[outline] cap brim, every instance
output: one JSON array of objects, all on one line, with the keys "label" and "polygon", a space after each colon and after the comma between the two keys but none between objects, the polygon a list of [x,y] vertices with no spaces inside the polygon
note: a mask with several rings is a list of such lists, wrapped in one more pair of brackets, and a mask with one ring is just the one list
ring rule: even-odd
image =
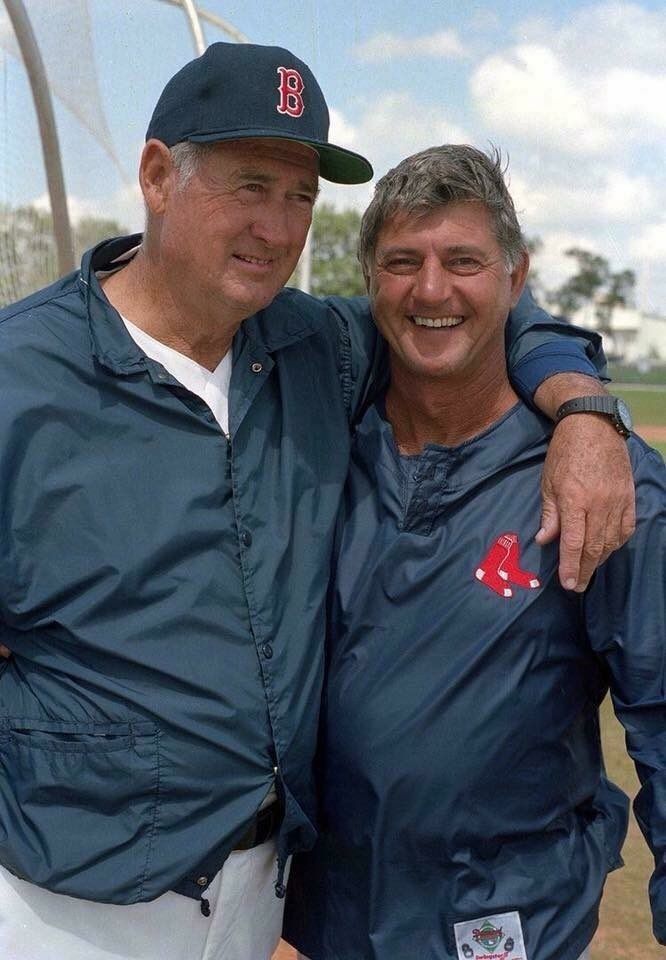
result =
[{"label": "cap brim", "polygon": [[346,149],[327,143],[304,137],[299,137],[282,131],[278,132],[274,129],[244,128],[236,131],[213,132],[189,136],[183,139],[193,142],[218,142],[254,138],[263,138],[292,140],[313,148],[320,157],[319,173],[322,178],[335,183],[352,184],[365,183],[373,178],[373,169],[370,163],[362,156]]}]

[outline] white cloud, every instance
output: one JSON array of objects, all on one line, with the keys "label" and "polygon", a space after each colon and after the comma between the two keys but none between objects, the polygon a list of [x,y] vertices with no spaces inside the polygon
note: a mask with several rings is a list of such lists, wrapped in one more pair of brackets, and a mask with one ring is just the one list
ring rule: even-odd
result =
[{"label": "white cloud", "polygon": [[566,250],[576,247],[596,251],[596,245],[594,237],[589,234],[555,230],[546,232],[541,235],[542,248],[532,259],[541,281],[546,289],[553,290],[562,285],[575,271],[576,264],[572,258],[565,255]]},{"label": "white cloud", "polygon": [[469,142],[470,134],[463,128],[451,121],[437,108],[418,103],[409,93],[383,93],[363,115],[357,133],[357,143],[363,144],[379,175],[383,174],[389,166],[393,165],[404,157],[434,144],[452,142]]},{"label": "white cloud", "polygon": [[600,107],[609,120],[625,126],[628,124],[630,129],[642,126],[658,131],[666,129],[666,69],[659,73],[624,68],[613,68],[597,82]]},{"label": "white cloud", "polygon": [[609,169],[603,176],[603,181],[598,192],[600,217],[609,220],[631,222],[645,216],[653,209],[657,201],[655,186],[644,176],[634,176],[617,169]]},{"label": "white cloud", "polygon": [[[373,165],[376,180],[405,157],[434,144],[452,142],[471,142],[471,133],[449,120],[439,109],[419,103],[408,93],[384,93],[365,110],[357,125],[352,125],[340,110],[331,109],[331,141],[365,155]],[[339,209],[351,206],[364,210],[372,196],[372,184],[353,187],[329,184],[322,180],[322,200],[333,204]]]},{"label": "white cloud", "polygon": [[639,234],[634,237],[630,244],[630,254],[637,259],[651,263],[661,263],[666,264],[666,220],[645,226]]},{"label": "white cloud", "polygon": [[329,138],[330,142],[348,149],[355,150],[357,135],[355,128],[348,122],[342,112],[334,107],[329,110],[330,120]]},{"label": "white cloud", "polygon": [[510,135],[568,152],[583,154],[597,153],[609,149],[613,139],[612,132],[594,115],[586,91],[569,73],[553,52],[545,46],[521,45],[509,51],[491,56],[481,63],[472,76],[470,85],[472,97],[482,118],[489,126],[505,135]]},{"label": "white cloud", "polygon": [[662,143],[666,125],[666,12],[650,12],[632,3],[611,3],[583,7],[561,28],[543,19],[526,21],[515,31],[526,41],[494,53],[479,64],[470,81],[471,95],[481,118],[496,132],[565,154],[580,156],[608,155],[610,151],[625,152],[643,142]]},{"label": "white cloud", "polygon": [[582,6],[570,15],[563,26],[557,27],[546,19],[533,19],[519,27],[519,35],[530,37],[532,42],[545,43],[565,58],[574,55],[581,73],[588,72],[603,73],[613,68],[620,61],[626,66],[650,72],[663,70],[666,41],[666,10],[648,10],[636,3],[610,2]]},{"label": "white cloud", "polygon": [[658,190],[645,176],[631,175],[618,168],[607,168],[597,163],[579,167],[574,171],[569,162],[553,167],[546,178],[538,171],[527,171],[521,167],[519,155],[510,179],[510,189],[520,217],[531,224],[565,225],[597,223],[601,225],[612,223],[631,223],[650,214],[658,200]]},{"label": "white cloud", "polygon": [[463,58],[466,54],[460,39],[456,31],[449,29],[430,34],[414,37],[401,36],[388,32],[379,33],[357,46],[354,51],[358,59],[364,62],[386,62],[391,60],[421,57]]}]

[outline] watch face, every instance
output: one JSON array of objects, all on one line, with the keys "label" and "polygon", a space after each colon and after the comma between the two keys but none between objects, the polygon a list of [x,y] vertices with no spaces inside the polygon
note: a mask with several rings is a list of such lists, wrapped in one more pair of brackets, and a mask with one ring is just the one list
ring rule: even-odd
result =
[{"label": "watch face", "polygon": [[625,429],[629,432],[633,429],[633,420],[628,406],[622,399],[616,398],[616,413],[624,429]]}]

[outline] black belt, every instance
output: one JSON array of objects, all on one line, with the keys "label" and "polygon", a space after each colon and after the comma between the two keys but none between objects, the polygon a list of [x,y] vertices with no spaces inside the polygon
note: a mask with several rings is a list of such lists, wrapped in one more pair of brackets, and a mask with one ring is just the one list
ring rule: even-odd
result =
[{"label": "black belt", "polygon": [[241,838],[235,843],[234,850],[246,850],[251,849],[267,841],[278,831],[282,818],[282,807],[277,801],[270,805],[259,810],[255,818]]}]

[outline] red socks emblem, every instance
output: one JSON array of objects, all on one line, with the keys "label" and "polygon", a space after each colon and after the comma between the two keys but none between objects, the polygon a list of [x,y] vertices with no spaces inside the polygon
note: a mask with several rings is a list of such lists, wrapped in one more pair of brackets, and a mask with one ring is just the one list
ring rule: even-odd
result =
[{"label": "red socks emblem", "polygon": [[514,533],[503,533],[496,539],[481,562],[475,573],[476,579],[504,598],[512,598],[513,592],[508,583],[527,589],[534,589],[540,587],[540,582],[534,573],[524,570],[520,567],[519,556],[520,548],[518,536]]}]

